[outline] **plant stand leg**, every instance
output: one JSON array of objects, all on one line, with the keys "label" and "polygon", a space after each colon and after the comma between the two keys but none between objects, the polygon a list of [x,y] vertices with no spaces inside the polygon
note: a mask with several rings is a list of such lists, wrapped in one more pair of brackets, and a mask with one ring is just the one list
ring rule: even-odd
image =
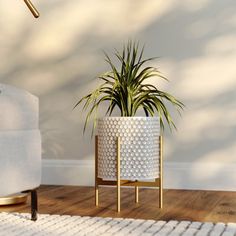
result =
[{"label": "plant stand leg", "polygon": [[99,205],[98,200],[99,191],[98,190],[98,186],[96,186],[95,189],[96,198],[95,201],[95,206],[98,206]]},{"label": "plant stand leg", "polygon": [[98,206],[99,202],[99,188],[97,179],[98,177],[98,137],[96,134],[95,139],[95,206]]},{"label": "plant stand leg", "polygon": [[139,187],[137,186],[135,186],[135,203],[138,203],[139,201]]},{"label": "plant stand leg", "polygon": [[163,138],[161,135],[159,138],[159,152],[160,156],[159,169],[159,208],[163,208]]},{"label": "plant stand leg", "polygon": [[120,212],[120,196],[121,198],[120,194],[121,196],[120,192],[121,190],[120,175],[120,137],[117,137],[117,212]]},{"label": "plant stand leg", "polygon": [[37,193],[36,189],[32,190],[31,191],[31,219],[32,221],[36,221],[37,220],[38,204],[37,197]]}]

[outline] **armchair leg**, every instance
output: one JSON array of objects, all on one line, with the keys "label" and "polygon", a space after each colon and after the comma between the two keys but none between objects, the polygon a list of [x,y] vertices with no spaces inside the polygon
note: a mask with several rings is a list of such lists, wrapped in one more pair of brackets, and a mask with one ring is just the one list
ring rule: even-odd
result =
[{"label": "armchair leg", "polygon": [[37,219],[38,205],[37,194],[37,190],[35,189],[33,190],[31,190],[31,219],[32,221],[36,221]]}]

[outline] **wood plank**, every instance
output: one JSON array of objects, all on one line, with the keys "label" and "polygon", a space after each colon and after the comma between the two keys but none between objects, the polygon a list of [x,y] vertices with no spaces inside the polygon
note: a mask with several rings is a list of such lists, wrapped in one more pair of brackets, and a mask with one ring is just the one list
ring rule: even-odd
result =
[{"label": "wood plank", "polygon": [[[94,203],[94,187],[60,186],[41,186],[38,191],[39,201],[39,212],[47,214],[60,214],[79,215],[83,216],[87,215],[91,216],[112,217],[137,218],[160,220],[179,220],[202,221],[225,222],[236,222],[236,192],[205,191],[183,190],[164,190],[164,205],[163,209],[159,209],[159,205],[158,190],[154,189],[149,189],[139,188],[139,203],[134,203],[135,188],[121,188],[121,213],[116,213],[116,189],[113,187],[99,187],[99,207],[96,207]],[[9,212],[30,212],[29,197],[27,204],[21,204],[13,206],[4,206],[0,207],[0,211]]]}]

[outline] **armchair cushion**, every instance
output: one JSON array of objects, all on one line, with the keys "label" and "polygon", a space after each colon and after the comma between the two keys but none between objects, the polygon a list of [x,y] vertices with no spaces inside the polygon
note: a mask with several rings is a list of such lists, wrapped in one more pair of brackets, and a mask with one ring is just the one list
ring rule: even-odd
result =
[{"label": "armchair cushion", "polygon": [[41,181],[41,139],[39,130],[35,129],[36,130],[28,130],[0,131],[0,197],[16,193],[22,191],[26,190],[33,189],[39,186]]},{"label": "armchair cushion", "polygon": [[38,129],[38,120],[39,102],[37,97],[33,95],[26,91],[4,84],[0,84],[0,109],[1,113],[0,118],[0,130],[19,130]]}]

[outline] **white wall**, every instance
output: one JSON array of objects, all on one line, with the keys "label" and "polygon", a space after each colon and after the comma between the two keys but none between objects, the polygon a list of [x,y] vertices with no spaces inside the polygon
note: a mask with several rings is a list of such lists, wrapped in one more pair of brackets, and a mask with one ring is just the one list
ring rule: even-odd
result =
[{"label": "white wall", "polygon": [[[236,5],[234,0],[172,0],[166,1],[162,0],[108,0],[69,0],[33,1],[41,13],[41,17],[36,20],[32,17],[24,5],[23,1],[10,0],[6,1],[0,0],[0,59],[0,82],[9,84],[26,89],[40,97],[40,123],[43,139],[43,159],[68,161],[68,160],[93,160],[93,142],[90,138],[90,134],[83,136],[82,131],[84,117],[80,110],[72,111],[72,107],[79,98],[89,92],[97,83],[93,79],[100,73],[108,69],[103,60],[102,48],[109,51],[114,47],[118,48],[130,38],[137,39],[146,44],[146,56],[162,56],[156,64],[170,80],[170,83],[160,83],[161,88],[173,93],[187,105],[182,118],[176,117],[178,132],[172,134],[166,133],[165,142],[165,158],[167,166],[177,162],[178,168],[171,172],[175,181],[167,180],[166,185],[175,188],[194,188],[201,183],[200,188],[224,189],[217,184],[224,179],[220,186],[229,185],[227,189],[235,190],[236,174],[228,169],[236,167],[236,72],[235,68],[236,58]],[[50,182],[51,175],[45,174],[44,182]],[[181,166],[183,171],[175,171]],[[89,172],[88,179],[93,174]]]}]

